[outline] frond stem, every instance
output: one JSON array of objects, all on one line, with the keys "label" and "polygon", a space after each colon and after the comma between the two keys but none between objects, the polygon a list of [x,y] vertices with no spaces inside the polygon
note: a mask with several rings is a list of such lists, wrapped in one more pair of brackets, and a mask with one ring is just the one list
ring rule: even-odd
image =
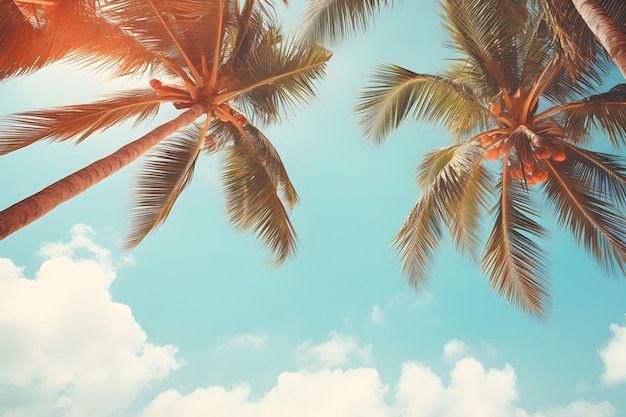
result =
[{"label": "frond stem", "polygon": [[176,37],[171,30],[169,26],[165,21],[161,15],[155,4],[154,0],[150,0],[150,3],[156,14],[158,18],[172,40],[183,57],[189,68],[198,85],[202,85],[202,80],[194,65],[188,56],[180,43]]},{"label": "frond stem", "polygon": [[257,82],[249,85],[244,88],[219,94],[215,96],[214,101],[215,104],[220,104],[236,96],[244,93],[253,89],[282,79],[300,73],[308,71],[322,65],[324,62],[319,62],[314,64],[313,64],[290,71],[286,72],[280,74]]},{"label": "frond stem", "polygon": [[[539,99],[553,78],[561,67],[561,61],[556,61],[557,56],[555,55],[550,60],[537,79],[527,97],[524,107],[523,106],[522,120],[526,120],[531,109],[537,104]],[[551,72],[547,72],[551,69]],[[555,65],[553,69],[553,65]]]},{"label": "frond stem", "polygon": [[222,47],[223,31],[223,22],[225,9],[225,5],[223,0],[219,0],[219,15],[217,29],[216,44],[214,49],[214,53],[211,71],[208,83],[210,89],[214,91],[217,80],[217,76],[219,64],[221,47]]}]

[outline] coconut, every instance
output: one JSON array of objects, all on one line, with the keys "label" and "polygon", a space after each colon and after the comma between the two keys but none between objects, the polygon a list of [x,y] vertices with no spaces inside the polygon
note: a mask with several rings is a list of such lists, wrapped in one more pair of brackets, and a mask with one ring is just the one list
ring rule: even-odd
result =
[{"label": "coconut", "polygon": [[501,113],[502,109],[500,105],[501,104],[495,103],[490,106],[490,111],[494,114],[498,115]]},{"label": "coconut", "polygon": [[553,153],[552,158],[554,161],[559,162],[563,161],[566,159],[566,155],[565,152],[559,150]]}]

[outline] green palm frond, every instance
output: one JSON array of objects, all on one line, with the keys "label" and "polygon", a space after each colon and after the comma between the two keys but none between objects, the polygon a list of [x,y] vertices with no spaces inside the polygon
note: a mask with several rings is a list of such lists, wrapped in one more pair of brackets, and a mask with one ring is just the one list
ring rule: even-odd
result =
[{"label": "green palm frond", "polygon": [[287,205],[287,209],[291,210],[298,203],[299,199],[295,189],[288,175],[284,165],[276,149],[266,136],[257,128],[251,124],[247,124],[244,129],[254,146],[256,153],[265,167],[266,172],[270,177],[275,187],[280,193],[281,200]]},{"label": "green palm frond", "polygon": [[[423,285],[428,278],[443,229],[453,221],[456,212],[463,203],[467,203],[467,185],[474,180],[475,166],[482,160],[478,156],[480,145],[473,143],[466,143],[461,145],[456,145],[433,152],[426,156],[425,161],[418,173],[419,181],[423,184],[428,177],[434,179],[423,191],[404,224],[392,241],[395,252],[400,255],[400,260],[403,264],[403,272],[411,284],[416,287]],[[460,232],[473,236],[477,231],[472,229],[472,222],[470,221],[462,226],[459,222],[457,226],[460,230],[464,226],[470,228]]]},{"label": "green palm frond", "polygon": [[[487,211],[492,201],[492,185],[495,181],[491,170],[476,162],[468,177],[462,201],[453,213],[453,217],[450,226],[450,233],[457,250],[463,253],[467,253],[473,261],[478,261],[480,257],[479,253],[482,248],[482,244],[481,229],[484,215]],[[482,150],[479,155],[474,156],[478,161],[482,156]],[[476,153],[480,152],[476,149]]]},{"label": "green palm frond", "polygon": [[295,252],[296,242],[296,235],[285,208],[278,194],[273,182],[251,144],[244,138],[239,138],[230,143],[226,148],[227,154],[223,175],[226,208],[229,220],[238,228],[244,230],[251,230],[254,235],[263,241],[275,255],[274,264],[279,265]]},{"label": "green palm frond", "polygon": [[496,97],[501,89],[513,91],[518,87],[520,78],[518,56],[517,51],[520,45],[519,34],[523,31],[528,11],[520,1],[514,0],[443,0],[439,2],[443,10],[444,26],[449,32],[451,40],[446,45],[461,54],[460,60],[464,63],[467,74],[486,97]]},{"label": "green palm frond", "polygon": [[[281,199],[286,205],[288,210],[292,210],[299,200],[298,196],[278,152],[269,139],[255,126],[247,122],[243,129],[254,148],[256,154],[260,160],[279,194]],[[220,149],[230,142],[237,140],[247,140],[242,135],[239,129],[232,124],[215,121],[211,126],[209,133],[212,143],[209,150],[210,153],[215,149]]]},{"label": "green palm frond", "polygon": [[455,136],[472,131],[487,115],[487,111],[476,100],[471,89],[467,84],[444,77],[425,74],[419,74],[395,65],[386,65],[378,68],[373,77],[373,81],[360,96],[356,111],[359,118],[359,124],[365,137],[379,143],[388,136],[408,117],[446,126]]},{"label": "green palm frond", "polygon": [[543,238],[546,230],[529,216],[535,217],[539,214],[532,209],[526,189],[521,181],[513,181],[504,169],[503,180],[500,184],[501,194],[496,206],[496,217],[493,229],[489,237],[483,258],[483,272],[487,274],[492,288],[511,303],[534,315],[545,316],[547,312],[549,295],[547,287],[545,266],[547,259],[542,248],[533,239],[537,237]]},{"label": "green palm frond", "polygon": [[[560,226],[564,228],[568,228],[578,244],[582,243],[587,253],[607,272],[616,276],[626,274],[626,229],[624,225],[624,217],[608,199],[610,197],[595,193],[590,189],[590,185],[584,175],[579,178],[578,173],[589,171],[591,164],[570,149],[567,153],[568,157],[564,162],[545,161],[551,175],[546,183],[544,190],[547,200],[554,209]],[[621,186],[623,194],[624,182]]]},{"label": "green palm frond", "polygon": [[59,141],[74,139],[79,142],[95,132],[104,130],[134,118],[136,124],[154,116],[159,108],[160,102],[153,90],[135,90],[118,94],[107,99],[88,104],[67,106],[54,109],[35,111],[20,113],[7,117],[0,128],[0,155],[8,153],[44,139]]},{"label": "green palm frond", "polygon": [[290,110],[308,103],[316,95],[312,84],[324,76],[326,63],[331,57],[330,52],[318,45],[294,41],[277,41],[275,32],[267,31],[265,36],[260,41],[247,55],[245,61],[233,69],[237,78],[237,87],[230,91],[225,91],[218,95],[218,100],[227,100],[235,97],[235,103],[244,110],[245,114],[252,115],[266,123],[276,122],[280,121],[280,112],[284,110]]},{"label": "green palm frond", "polygon": [[164,140],[155,147],[146,158],[148,158],[141,170],[134,193],[129,233],[125,241],[125,248],[130,249],[136,247],[150,232],[161,225],[167,218],[176,200],[191,181],[195,166],[204,138],[203,129],[195,124],[175,135]]},{"label": "green palm frond", "polygon": [[303,36],[311,41],[321,43],[335,43],[357,32],[364,31],[369,26],[374,15],[384,6],[390,6],[394,0],[314,0],[309,2],[309,6],[301,22]]}]

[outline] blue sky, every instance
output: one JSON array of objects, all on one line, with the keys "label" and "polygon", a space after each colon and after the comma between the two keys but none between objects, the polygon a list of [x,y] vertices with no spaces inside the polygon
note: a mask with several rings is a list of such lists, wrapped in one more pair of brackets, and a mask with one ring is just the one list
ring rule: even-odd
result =
[{"label": "blue sky", "polygon": [[[248,234],[235,231],[226,221],[220,187],[220,156],[202,158],[192,184],[178,201],[165,225],[130,253],[119,250],[127,226],[132,184],[141,163],[132,165],[0,243],[0,417],[59,416],[248,416],[471,417],[614,417],[626,414],[626,280],[609,278],[564,233],[554,229],[550,242],[552,310],[547,320],[536,320],[511,307],[490,290],[478,267],[455,253],[447,242],[442,246],[430,285],[419,292],[408,287],[389,244],[420,193],[412,181],[422,153],[449,143],[442,128],[408,122],[379,147],[361,138],[352,109],[374,66],[388,61],[422,73],[438,73],[451,53],[442,47],[445,37],[434,1],[405,1],[382,13],[371,30],[336,47],[314,104],[291,115],[283,125],[264,129],[280,153],[301,198],[291,217],[299,237],[298,254],[279,269],[271,267],[269,254]],[[2,157],[0,205],[5,207],[130,141],[176,113],[165,107],[161,116],[132,130],[128,124],[94,136],[79,145],[42,143]],[[0,114],[89,101],[129,85],[148,83],[146,79],[109,82],[104,76],[55,65],[32,76],[0,82]],[[285,26],[293,25],[304,5],[294,2],[285,15]],[[624,81],[614,71],[606,86]]]}]

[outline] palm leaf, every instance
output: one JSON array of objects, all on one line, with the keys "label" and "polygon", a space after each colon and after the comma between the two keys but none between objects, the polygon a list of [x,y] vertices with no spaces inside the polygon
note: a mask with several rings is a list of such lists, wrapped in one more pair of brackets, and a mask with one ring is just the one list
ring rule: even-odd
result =
[{"label": "palm leaf", "polygon": [[[435,254],[444,226],[452,222],[461,204],[468,203],[466,199],[467,186],[474,174],[476,165],[480,163],[481,159],[476,157],[481,145],[472,142],[459,145],[455,145],[428,154],[418,173],[419,180],[422,184],[426,178],[433,178],[432,182],[423,191],[404,224],[394,238],[392,242],[395,252],[400,255],[400,260],[403,264],[403,272],[412,286],[419,287],[426,282],[430,274]],[[460,229],[467,225],[468,229],[460,231],[460,235],[467,233],[471,236],[478,232],[472,229],[472,223],[468,222],[462,226],[460,222],[456,225]]]},{"label": "palm leaf", "polygon": [[604,153],[591,151],[577,147],[567,142],[563,142],[561,147],[565,148],[569,157],[576,161],[578,165],[574,175],[579,179],[597,195],[614,198],[618,205],[626,205],[626,162],[623,157]]},{"label": "palm leaf", "polygon": [[19,113],[6,118],[3,125],[0,129],[0,155],[8,153],[44,139],[59,141],[75,139],[78,143],[97,131],[103,131],[113,126],[134,118],[136,124],[154,116],[159,108],[160,102],[153,90],[135,90],[122,93],[107,99],[88,104],[67,106],[54,109]]},{"label": "palm leaf", "polygon": [[253,116],[267,123],[280,121],[280,112],[284,110],[289,111],[308,103],[316,94],[312,84],[324,75],[326,64],[331,55],[329,51],[317,45],[295,41],[284,41],[277,37],[277,31],[267,30],[263,37],[233,69],[233,73],[237,80],[236,85],[220,93],[215,99],[219,102],[232,100],[243,109],[245,114]]},{"label": "palm leaf", "polygon": [[[538,2],[545,11],[546,19],[550,25],[557,41],[558,54],[563,57],[568,75],[584,80],[594,80],[597,86],[608,73],[610,58],[595,36],[583,20],[571,1],[559,2],[547,0]],[[619,1],[602,2],[606,11],[622,29],[626,28],[626,15],[623,2]]]},{"label": "palm leaf", "polygon": [[301,22],[301,29],[304,37],[314,42],[323,43],[334,43],[345,38],[349,35],[367,29],[374,15],[380,10],[382,6],[388,6],[392,4],[393,0],[318,0],[309,2],[309,6]]},{"label": "palm leaf", "polygon": [[[564,126],[566,130],[568,138],[575,139],[578,132],[590,132],[595,128],[601,129],[608,134],[609,139],[613,146],[617,147],[626,145],[626,84],[619,84],[607,92],[600,94],[591,96],[578,103],[565,105],[560,108],[556,107],[553,111],[560,111],[564,119]],[[579,135],[579,137],[586,138],[587,136]]]},{"label": "palm leaf", "polygon": [[[281,199],[286,205],[287,209],[291,210],[299,200],[295,189],[289,177],[278,152],[268,138],[256,127],[248,122],[243,129],[248,140],[252,143],[255,152],[273,183],[275,188],[279,191]],[[226,144],[236,140],[246,140],[242,135],[239,129],[232,124],[215,121],[211,126],[209,133],[212,142],[209,152],[223,148]]]},{"label": "palm leaf", "polygon": [[493,229],[489,237],[483,258],[483,272],[487,274],[492,288],[511,303],[534,315],[545,316],[547,312],[549,295],[545,278],[547,274],[545,269],[546,257],[543,250],[532,238],[537,237],[545,237],[545,229],[530,217],[539,215],[531,208],[528,194],[522,181],[511,180],[506,167],[500,185],[500,197],[496,206],[496,217]]},{"label": "palm leaf", "polygon": [[130,249],[138,245],[145,237],[150,232],[161,225],[167,218],[176,200],[191,181],[195,165],[204,137],[203,129],[195,124],[158,144],[150,154],[141,171],[134,194],[133,211],[131,215],[130,230],[125,242],[125,248]]},{"label": "palm leaf", "polygon": [[245,138],[238,138],[226,147],[227,153],[223,175],[227,214],[230,220],[238,229],[249,229],[269,247],[275,256],[274,264],[279,265],[295,252],[296,235],[287,213],[277,193],[273,182],[251,144]]},{"label": "palm leaf", "polygon": [[485,97],[496,97],[502,90],[513,91],[518,87],[520,77],[518,56],[517,52],[519,45],[519,34],[523,31],[528,11],[519,0],[441,0],[440,4],[443,10],[444,26],[448,31],[451,39],[447,46],[460,53],[467,73]]},{"label": "palm leaf", "polygon": [[[615,275],[626,273],[626,232],[624,215],[608,200],[613,194],[595,193],[592,187],[599,184],[597,178],[600,177],[600,188],[608,187],[611,191],[615,186],[617,174],[620,180],[617,194],[622,204],[626,184],[622,173],[614,172],[611,179],[603,168],[614,162],[600,154],[589,153],[596,161],[605,162],[601,165],[586,159],[585,154],[570,148],[566,151],[568,158],[562,162],[545,161],[550,174],[544,189],[547,200],[557,213],[557,218],[560,226],[569,229],[578,244],[582,243],[585,249],[602,268],[609,273]],[[623,165],[618,168],[623,172]]]},{"label": "palm leaf", "polygon": [[486,116],[487,112],[474,98],[472,90],[467,84],[443,77],[425,74],[419,74],[395,65],[386,65],[378,68],[373,77],[373,82],[361,95],[356,109],[359,119],[359,124],[365,137],[379,143],[388,136],[408,117],[444,125],[456,135],[469,132]]}]

